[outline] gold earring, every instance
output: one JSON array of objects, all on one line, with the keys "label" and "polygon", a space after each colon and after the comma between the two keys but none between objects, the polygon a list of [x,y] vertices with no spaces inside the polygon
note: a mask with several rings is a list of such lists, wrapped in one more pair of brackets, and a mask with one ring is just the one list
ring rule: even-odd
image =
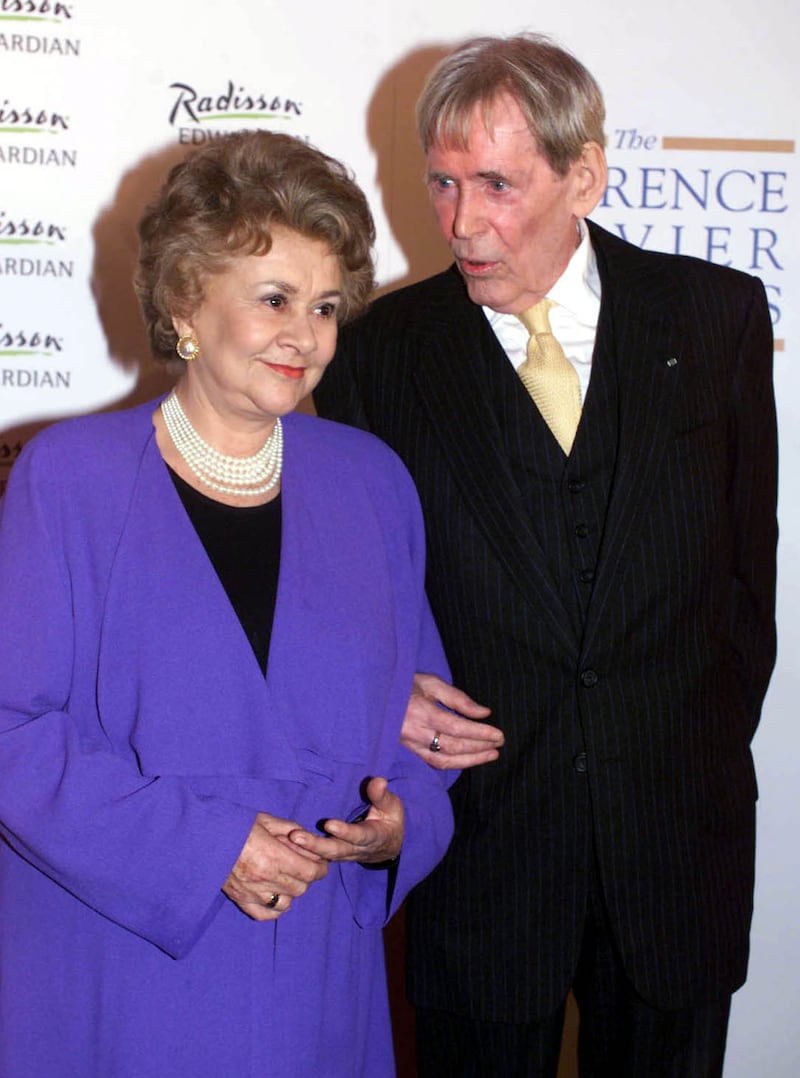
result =
[{"label": "gold earring", "polygon": [[179,338],[176,345],[176,351],[179,357],[187,363],[197,358],[200,353],[200,347],[198,342],[194,336],[190,335],[184,335]]}]

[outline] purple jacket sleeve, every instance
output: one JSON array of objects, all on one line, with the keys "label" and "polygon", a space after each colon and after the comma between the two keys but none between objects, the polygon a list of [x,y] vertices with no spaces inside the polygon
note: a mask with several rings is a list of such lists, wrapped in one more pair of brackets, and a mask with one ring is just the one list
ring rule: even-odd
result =
[{"label": "purple jacket sleeve", "polygon": [[76,577],[66,555],[69,546],[60,478],[62,471],[45,441],[31,447],[17,462],[0,508],[0,622],[6,629],[0,656],[0,826],[11,847],[27,861],[92,908],[177,957],[187,952],[223,900],[219,890],[249,833],[253,812],[223,801],[198,797],[178,778],[147,778],[110,748],[91,699],[83,699],[72,670],[76,659],[76,608],[86,602],[85,591],[102,587],[102,581]]}]

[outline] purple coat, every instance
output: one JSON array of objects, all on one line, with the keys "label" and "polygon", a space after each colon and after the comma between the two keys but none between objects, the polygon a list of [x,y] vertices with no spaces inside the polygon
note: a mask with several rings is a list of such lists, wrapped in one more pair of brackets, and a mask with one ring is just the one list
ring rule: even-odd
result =
[{"label": "purple coat", "polygon": [[[160,458],[151,423],[153,403],[130,411],[63,422],[39,435],[18,459],[0,508],[0,826],[0,1074],[5,1078],[218,1078],[386,1075],[394,1073],[380,929],[408,892],[442,857],[453,828],[446,781],[398,744],[399,732],[415,669],[448,673],[423,590],[424,540],[416,493],[400,461],[372,436],[300,414],[285,419],[281,565],[266,680]],[[351,817],[361,808],[360,782],[384,774],[405,805],[406,835],[393,889],[388,871],[337,865],[277,922],[250,921],[220,890],[260,810],[296,820],[311,830],[322,817]]]}]

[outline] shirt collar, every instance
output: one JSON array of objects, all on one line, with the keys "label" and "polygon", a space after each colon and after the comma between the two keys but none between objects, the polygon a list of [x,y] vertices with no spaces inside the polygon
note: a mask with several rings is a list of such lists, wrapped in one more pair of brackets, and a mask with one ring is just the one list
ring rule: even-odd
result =
[{"label": "shirt collar", "polygon": [[589,230],[581,219],[578,224],[581,237],[580,242],[562,275],[555,283],[548,293],[548,297],[571,313],[581,323],[595,327],[598,321],[600,302],[600,283],[596,257],[589,236]]}]

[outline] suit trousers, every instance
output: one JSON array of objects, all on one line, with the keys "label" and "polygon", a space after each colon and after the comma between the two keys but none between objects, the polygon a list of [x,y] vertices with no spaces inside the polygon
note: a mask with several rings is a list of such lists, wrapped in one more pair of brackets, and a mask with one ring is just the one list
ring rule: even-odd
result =
[{"label": "suit trousers", "polygon": [[[624,972],[609,926],[598,878],[595,871],[579,959],[572,986],[580,1014],[578,1053],[580,1078],[721,1078],[722,1074],[730,1006],[730,995],[681,1010],[661,1010],[646,1003],[634,990]],[[464,1015],[424,1008],[417,1008],[418,1077],[428,1078],[557,1078],[565,1009],[565,1003],[543,1021],[527,1023],[501,1023],[476,1020]]]}]

